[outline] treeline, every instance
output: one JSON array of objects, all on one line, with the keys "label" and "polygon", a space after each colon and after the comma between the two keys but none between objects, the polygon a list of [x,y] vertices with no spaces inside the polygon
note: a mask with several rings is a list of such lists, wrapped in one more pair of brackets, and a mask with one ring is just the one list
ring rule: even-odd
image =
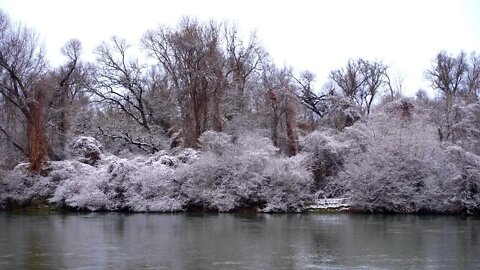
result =
[{"label": "treeline", "polygon": [[[256,131],[270,138],[275,146],[288,156],[296,155],[299,150],[299,138],[322,126],[343,129],[371,112],[373,106],[402,97],[402,78],[391,76],[388,66],[381,62],[362,59],[351,59],[344,67],[332,71],[323,89],[314,89],[315,75],[309,72],[297,74],[288,68],[275,66],[267,51],[262,47],[254,33],[244,41],[235,27],[215,22],[203,23],[191,18],[183,18],[176,27],[161,26],[146,32],[136,46],[119,37],[113,37],[95,49],[96,61],[86,62],[81,59],[82,50],[80,40],[69,40],[62,49],[66,62],[58,67],[50,66],[35,31],[11,21],[5,13],[0,12],[0,108],[2,115],[0,122],[0,135],[4,166],[11,167],[25,157],[29,159],[32,170],[39,171],[46,160],[62,160],[66,158],[65,147],[77,135],[89,135],[100,139],[112,153],[141,151],[147,154],[177,147],[198,147],[201,134],[209,130],[240,136],[246,132]],[[439,140],[455,140],[453,106],[461,98],[464,103],[478,101],[480,78],[480,60],[476,52],[468,56],[464,52],[453,56],[441,51],[426,74],[440,98],[435,101],[441,111],[437,118]],[[427,99],[425,93],[420,92],[418,98]]]}]

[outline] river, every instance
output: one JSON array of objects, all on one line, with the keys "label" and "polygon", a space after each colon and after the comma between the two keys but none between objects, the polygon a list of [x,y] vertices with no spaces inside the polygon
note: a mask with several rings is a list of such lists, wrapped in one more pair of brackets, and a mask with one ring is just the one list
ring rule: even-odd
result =
[{"label": "river", "polygon": [[480,269],[480,217],[414,215],[309,214],[136,214],[102,213],[58,214],[37,215],[0,212],[0,269]]}]

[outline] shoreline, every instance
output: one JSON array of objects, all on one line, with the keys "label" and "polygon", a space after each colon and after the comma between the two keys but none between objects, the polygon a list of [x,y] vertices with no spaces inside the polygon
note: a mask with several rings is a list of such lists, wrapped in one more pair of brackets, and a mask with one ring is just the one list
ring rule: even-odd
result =
[{"label": "shoreline", "polygon": [[180,211],[134,211],[127,209],[110,210],[104,209],[95,210],[79,209],[67,206],[63,206],[48,202],[48,198],[38,198],[24,204],[14,203],[9,203],[6,207],[0,208],[0,212],[27,214],[47,214],[58,213],[62,214],[77,213],[114,213],[137,214],[190,214],[194,213],[217,214],[277,214],[281,215],[296,214],[352,214],[375,215],[424,215],[453,216],[480,217],[480,213],[468,213],[467,211],[449,212],[440,212],[424,210],[415,212],[403,212],[383,211],[363,210],[359,207],[339,208],[307,208],[299,212],[288,211],[284,212],[264,212],[258,211],[258,208],[253,207],[236,209],[226,212],[221,212],[217,210],[201,209],[203,208],[194,207]]}]

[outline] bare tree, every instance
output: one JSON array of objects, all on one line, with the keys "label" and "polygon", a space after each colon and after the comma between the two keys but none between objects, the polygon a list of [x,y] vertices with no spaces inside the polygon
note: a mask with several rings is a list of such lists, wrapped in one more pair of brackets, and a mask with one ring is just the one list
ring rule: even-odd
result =
[{"label": "bare tree", "polygon": [[452,55],[442,50],[432,62],[432,67],[426,71],[426,77],[430,82],[433,89],[438,90],[441,94],[442,101],[438,104],[441,108],[443,114],[438,116],[439,134],[440,140],[450,140],[455,141],[455,127],[458,120],[458,112],[454,105],[458,102],[459,99],[467,102],[474,102],[478,100],[477,94],[480,84],[480,64],[479,57],[473,52],[469,60],[465,52],[461,52],[456,55]]},{"label": "bare tree", "polygon": [[468,60],[468,65],[469,63],[466,79],[466,93],[469,100],[474,101],[478,101],[478,97],[480,94],[480,55],[475,52],[472,52]]},{"label": "bare tree", "polygon": [[233,99],[236,100],[234,109],[239,113],[244,113],[246,108],[246,85],[249,78],[255,71],[259,71],[267,56],[265,50],[260,46],[255,33],[252,33],[246,45],[240,38],[236,27],[225,27],[225,36],[227,56],[227,70],[226,75],[230,80],[230,85],[233,89]]},{"label": "bare tree", "polygon": [[461,90],[462,83],[464,79],[464,76],[467,71],[466,55],[463,51],[454,57],[450,55],[447,52],[443,51],[437,55],[432,64],[432,66],[426,73],[426,77],[430,82],[433,89],[441,91],[449,104],[453,103],[453,100]]},{"label": "bare tree", "polygon": [[302,72],[298,78],[292,75],[293,79],[299,87],[296,89],[295,94],[300,100],[304,106],[319,117],[321,118],[324,117],[327,112],[327,106],[325,102],[326,97],[333,94],[333,91],[326,91],[319,94],[315,93],[312,85],[315,79],[315,75],[308,71],[304,71],[306,72]]},{"label": "bare tree", "polygon": [[367,114],[371,112],[371,107],[376,97],[378,97],[382,86],[384,86],[387,82],[387,72],[388,66],[376,61],[372,62],[360,58],[356,60],[349,60],[346,67],[331,72],[330,77],[338,86],[342,90],[343,94],[353,100],[364,109]]},{"label": "bare tree", "polygon": [[386,77],[388,67],[382,63],[376,61],[372,62],[365,60],[361,60],[361,71],[363,76],[363,80],[365,85],[361,94],[362,102],[365,106],[368,114],[370,114],[372,104],[374,100],[379,94],[380,89],[386,82]]},{"label": "bare tree", "polygon": [[395,98],[400,97],[403,95],[404,87],[405,76],[404,74],[399,72],[395,74],[392,76],[386,72],[385,73],[386,85],[390,94],[390,101],[394,100]]},{"label": "bare tree", "polygon": [[264,70],[264,79],[263,83],[266,90],[266,103],[269,108],[271,134],[274,145],[282,148],[282,145],[280,141],[280,128],[282,125],[282,117],[285,117],[284,127],[284,131],[286,135],[286,143],[284,148],[282,149],[290,156],[296,155],[298,151],[298,129],[296,119],[296,106],[297,102],[292,81],[291,71],[285,68],[280,70],[273,66],[268,67],[270,68]]},{"label": "bare tree", "polygon": [[39,171],[45,158],[46,152],[45,128],[44,127],[46,97],[50,87],[49,83],[44,79],[47,72],[47,63],[45,59],[45,53],[43,49],[39,44],[37,36],[32,30],[20,25],[11,25],[7,16],[0,11],[0,28],[2,28],[0,36],[0,92],[4,97],[8,101],[21,111],[27,122],[27,128],[26,132],[28,139],[28,156],[30,160],[30,166],[33,171]]},{"label": "bare tree", "polygon": [[180,24],[178,30],[173,30],[163,27],[147,32],[141,41],[151,57],[155,59],[162,68],[169,79],[171,89],[175,92],[180,106],[185,145],[189,147],[196,147],[201,133],[209,128],[209,119],[212,114],[209,110],[212,95],[214,104],[213,125],[217,130],[221,130],[220,105],[224,89],[223,58],[219,47],[220,41],[219,31],[220,27],[213,23],[203,25],[189,18],[184,18]]},{"label": "bare tree", "polygon": [[[84,89],[87,79],[85,69],[80,61],[81,47],[80,41],[73,39],[67,42],[61,50],[63,55],[67,58],[67,62],[54,71],[52,75],[52,80],[55,85],[53,93],[49,103],[49,126],[51,126],[50,139],[51,140],[49,153],[51,158],[60,159],[64,159],[64,152],[67,139],[67,133],[70,128],[71,116],[74,107],[73,104],[76,99]],[[53,145],[59,148],[53,150]]]},{"label": "bare tree", "polygon": [[131,47],[125,40],[117,37],[112,37],[109,43],[103,42],[95,51],[97,58],[96,65],[92,71],[93,83],[89,85],[89,90],[97,96],[100,102],[106,102],[111,104],[118,108],[147,131],[149,133],[151,129],[149,121],[145,97],[149,87],[149,82],[145,74],[147,67],[140,64],[138,60],[129,54]]},{"label": "bare tree", "polygon": [[356,60],[358,61],[349,60],[346,66],[339,69],[335,70],[330,73],[330,77],[340,88],[345,96],[349,97],[353,100],[358,104],[362,104],[362,99],[359,95],[359,93],[363,92],[364,81],[365,79],[362,75],[362,59]]}]

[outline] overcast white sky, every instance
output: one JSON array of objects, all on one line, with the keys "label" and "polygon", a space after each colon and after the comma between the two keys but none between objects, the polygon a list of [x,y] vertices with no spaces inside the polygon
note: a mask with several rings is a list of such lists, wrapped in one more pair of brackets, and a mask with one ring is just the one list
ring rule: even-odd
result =
[{"label": "overcast white sky", "polygon": [[247,0],[228,1],[224,0],[150,0],[0,0],[0,6],[13,20],[22,22],[38,31],[46,47],[52,64],[59,64],[62,60],[59,50],[68,39],[77,38],[82,41],[86,56],[102,41],[114,35],[126,38],[131,43],[135,43],[146,30],[164,24],[175,26],[181,17],[187,15],[203,20],[214,19],[220,21],[227,20],[236,23],[241,30],[247,33],[254,30],[277,64],[291,66],[297,71],[310,70],[316,74],[319,84],[325,83],[330,70],[341,67],[351,58],[363,57],[374,60],[381,60],[390,65],[393,73],[404,74],[406,94],[412,95],[418,88],[427,88],[428,84],[423,78],[424,71],[430,66],[431,59],[442,49],[456,54],[460,50],[480,52],[480,0],[400,0],[396,1],[376,0],[330,0],[326,1],[304,0],[287,1]]}]

